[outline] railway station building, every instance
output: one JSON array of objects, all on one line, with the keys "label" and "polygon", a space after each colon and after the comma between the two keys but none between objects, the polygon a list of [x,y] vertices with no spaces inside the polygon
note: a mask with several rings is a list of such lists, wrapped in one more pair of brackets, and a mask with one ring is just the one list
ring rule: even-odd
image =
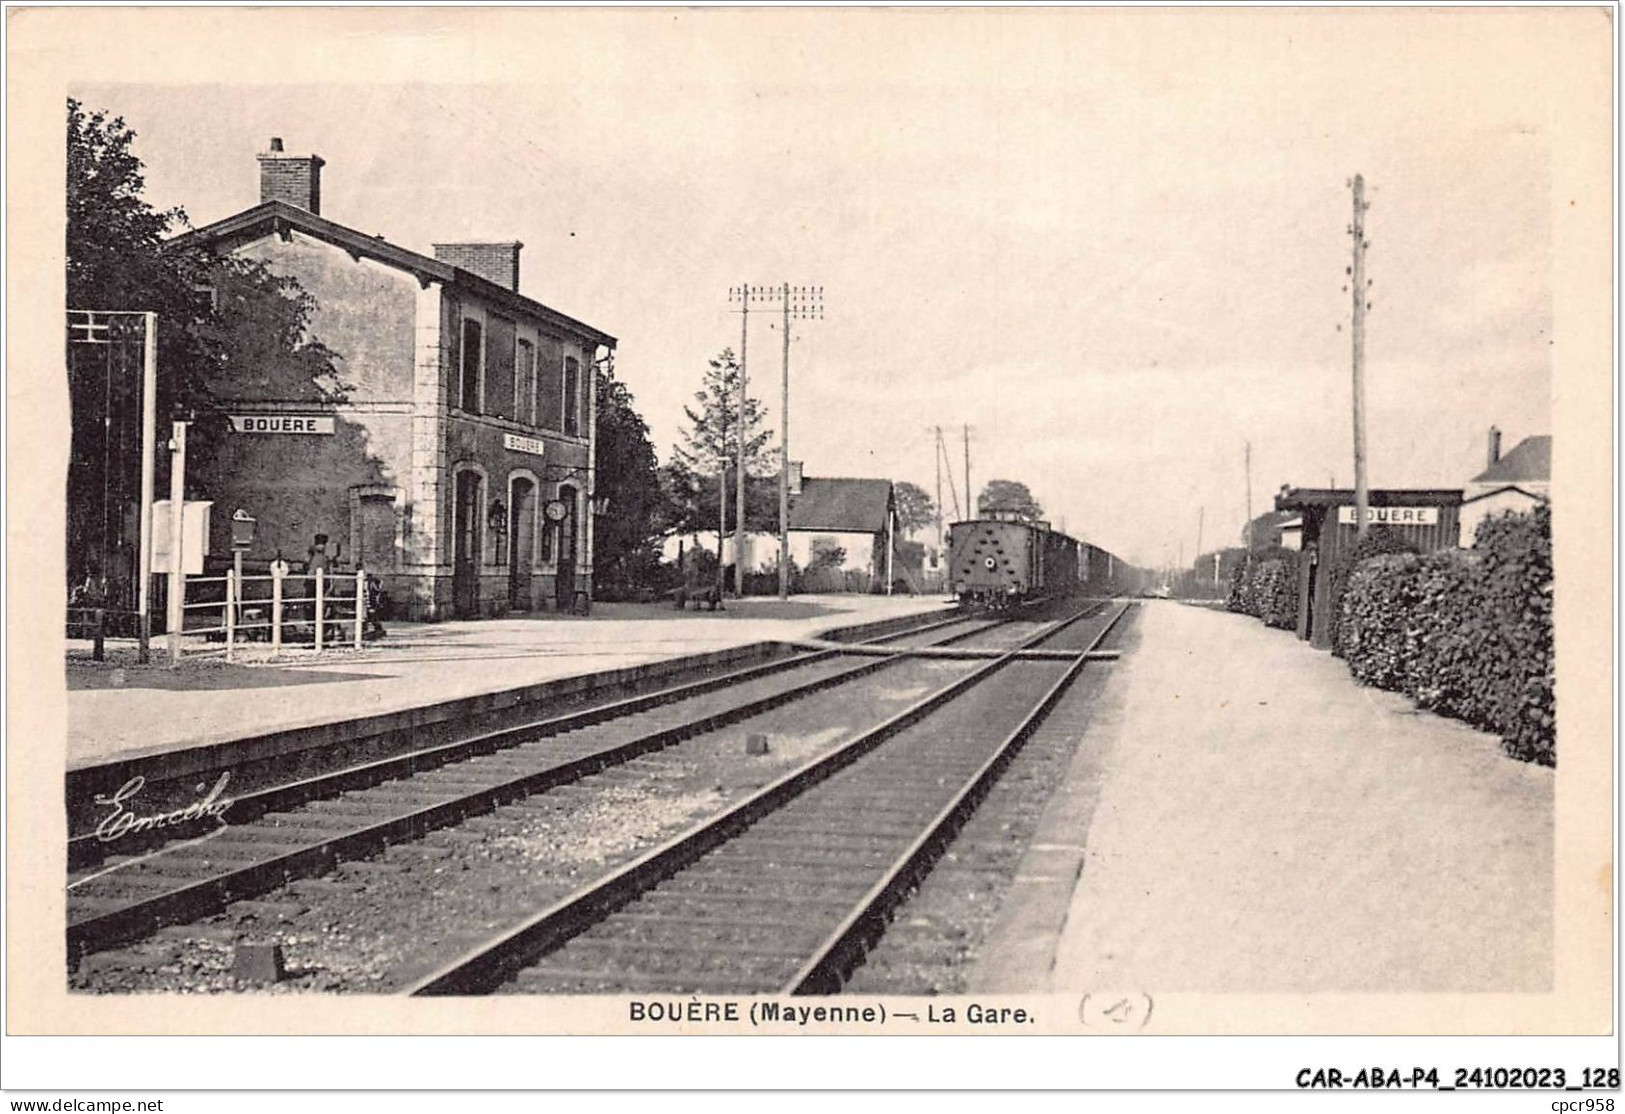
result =
[{"label": "railway station building", "polygon": [[321,213],[321,157],[289,155],[275,138],[259,159],[260,200],[255,206],[184,235],[215,250],[261,261],[278,274],[294,277],[316,302],[310,332],[333,352],[344,389],[334,396],[251,373],[237,375],[222,393],[233,431],[212,459],[187,462],[192,485],[214,504],[210,553],[230,553],[229,522],[237,508],[258,520],[249,565],[284,559],[297,572],[321,534],[334,568],[378,573],[398,616],[418,620],[486,616],[508,612],[584,608],[592,598],[596,371],[613,357],[616,338],[520,293],[520,242],[441,243],[429,256],[333,221]]},{"label": "railway station building", "polygon": [[[1286,486],[1275,498],[1275,510],[1298,515],[1303,558],[1299,563],[1298,638],[1310,641],[1316,648],[1330,649],[1334,619],[1330,603],[1330,569],[1339,559],[1352,552],[1359,538],[1353,489],[1302,489]],[[1458,517],[1463,495],[1460,489],[1375,489],[1368,492],[1367,525],[1388,527],[1400,534],[1420,552],[1456,547],[1459,532]]]}]

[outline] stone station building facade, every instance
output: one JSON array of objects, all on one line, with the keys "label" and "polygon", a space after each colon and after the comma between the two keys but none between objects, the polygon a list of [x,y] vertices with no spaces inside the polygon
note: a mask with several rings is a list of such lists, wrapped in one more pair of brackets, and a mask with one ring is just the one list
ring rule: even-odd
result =
[{"label": "stone station building facade", "polygon": [[240,508],[258,520],[250,567],[282,558],[299,572],[318,534],[326,534],[333,568],[378,573],[399,617],[424,620],[582,607],[591,601],[596,372],[614,354],[615,338],[519,293],[519,242],[437,244],[431,257],[333,222],[320,215],[320,157],[287,155],[275,139],[260,158],[260,204],[185,235],[218,251],[261,260],[276,273],[294,277],[316,301],[310,332],[333,352],[343,390],[334,396],[251,372],[235,376],[221,399],[234,428],[216,454],[188,469],[202,497],[213,500],[211,553],[228,554],[231,513]]}]

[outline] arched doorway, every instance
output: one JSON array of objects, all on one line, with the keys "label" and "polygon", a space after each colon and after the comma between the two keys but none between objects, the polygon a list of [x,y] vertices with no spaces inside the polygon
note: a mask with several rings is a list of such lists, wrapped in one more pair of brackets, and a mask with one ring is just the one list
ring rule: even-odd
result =
[{"label": "arched doorway", "polygon": [[557,497],[566,507],[565,517],[557,524],[558,542],[556,549],[555,605],[558,611],[567,611],[572,607],[574,598],[577,549],[577,490],[569,485],[561,485],[558,489]]},{"label": "arched doorway", "polygon": [[509,586],[509,605],[512,610],[529,611],[533,608],[532,578],[535,550],[536,502],[534,481],[524,477],[514,477],[510,485]]},{"label": "arched doorway", "polygon": [[453,587],[453,612],[457,618],[476,618],[479,613],[478,583],[482,537],[482,477],[471,469],[457,474],[455,493]]}]

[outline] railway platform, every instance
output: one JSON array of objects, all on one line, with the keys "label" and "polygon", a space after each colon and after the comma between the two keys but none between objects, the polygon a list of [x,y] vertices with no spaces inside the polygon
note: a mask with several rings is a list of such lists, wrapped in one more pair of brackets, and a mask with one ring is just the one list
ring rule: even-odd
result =
[{"label": "railway platform", "polygon": [[1508,759],[1496,737],[1418,709],[1398,694],[1358,686],[1341,660],[1243,616],[1161,601],[1145,604],[1120,662],[1113,666],[1069,772],[1049,803],[970,983],[971,992],[1127,990],[1149,993],[1528,992],[1549,988],[1553,977],[1554,771]]},{"label": "railway platform", "polygon": [[71,658],[67,668],[67,763],[72,769],[413,710],[428,704],[479,698],[590,674],[613,673],[632,679],[655,664],[726,652],[760,643],[814,639],[839,629],[947,609],[942,596],[830,595],[731,601],[724,612],[678,612],[666,604],[597,604],[591,618],[539,616],[424,624],[390,623],[387,637],[358,651],[333,651],[316,658],[230,664],[217,660],[194,660],[173,671],[162,663],[135,666],[133,648],[112,648],[106,663]]}]

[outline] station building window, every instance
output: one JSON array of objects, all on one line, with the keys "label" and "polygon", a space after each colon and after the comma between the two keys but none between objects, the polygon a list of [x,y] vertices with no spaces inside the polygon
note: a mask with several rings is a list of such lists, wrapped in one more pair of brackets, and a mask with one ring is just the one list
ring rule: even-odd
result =
[{"label": "station building window", "polygon": [[458,405],[466,413],[479,413],[482,390],[483,352],[483,331],[479,321],[466,317],[462,323],[462,330],[459,367],[459,382]]},{"label": "station building window", "polygon": [[566,356],[564,361],[563,384],[563,433],[573,436],[580,436],[580,407],[579,403],[580,383],[580,370],[579,363],[575,357]]},{"label": "station building window", "polygon": [[534,347],[529,340],[519,339],[516,344],[514,391],[514,418],[533,426],[537,425],[536,400],[536,375]]},{"label": "station building window", "polygon": [[515,418],[519,416],[513,408],[515,397],[515,364],[517,349],[516,325],[515,321],[488,314],[486,321],[485,353],[483,383],[481,395],[482,413],[502,417]]}]

